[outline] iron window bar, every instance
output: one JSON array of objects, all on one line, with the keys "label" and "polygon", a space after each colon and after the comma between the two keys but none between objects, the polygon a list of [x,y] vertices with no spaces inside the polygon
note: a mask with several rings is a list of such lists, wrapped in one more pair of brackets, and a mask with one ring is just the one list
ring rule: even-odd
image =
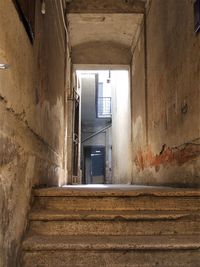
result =
[{"label": "iron window bar", "polygon": [[111,101],[111,97],[98,97],[97,100],[97,117],[100,118],[111,118],[112,113],[110,112],[112,112]]}]

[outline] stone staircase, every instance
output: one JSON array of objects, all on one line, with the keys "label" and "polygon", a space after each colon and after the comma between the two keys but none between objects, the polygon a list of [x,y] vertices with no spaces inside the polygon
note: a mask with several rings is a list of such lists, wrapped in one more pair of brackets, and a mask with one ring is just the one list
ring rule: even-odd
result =
[{"label": "stone staircase", "polygon": [[56,188],[38,189],[34,191],[34,202],[29,220],[29,225],[23,244],[21,267],[36,267],[93,266],[116,266],[151,267],[155,266],[164,267],[189,267],[200,267],[200,191],[191,189],[177,189],[153,187],[137,187],[109,187],[105,189],[76,187]]}]

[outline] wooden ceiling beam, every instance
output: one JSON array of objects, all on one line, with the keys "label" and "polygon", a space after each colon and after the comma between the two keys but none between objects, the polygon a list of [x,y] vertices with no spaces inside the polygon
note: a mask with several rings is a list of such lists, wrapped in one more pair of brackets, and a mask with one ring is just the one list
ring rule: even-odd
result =
[{"label": "wooden ceiling beam", "polygon": [[66,3],[67,9],[67,13],[86,14],[96,14],[103,13],[110,14],[115,13],[113,14],[122,13],[130,13],[128,14],[135,13],[144,13],[145,11],[145,2],[141,0],[70,0],[72,1]]}]

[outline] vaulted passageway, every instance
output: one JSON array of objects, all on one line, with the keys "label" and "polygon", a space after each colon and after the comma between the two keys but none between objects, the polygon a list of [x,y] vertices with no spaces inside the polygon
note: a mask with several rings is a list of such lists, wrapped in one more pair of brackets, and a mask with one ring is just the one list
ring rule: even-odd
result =
[{"label": "vaulted passageway", "polygon": [[[23,234],[30,219],[32,238],[25,241],[24,250],[30,252],[27,260],[37,266],[32,260],[38,249],[42,259],[42,251],[50,250],[44,257],[48,258],[52,250],[59,257],[55,250],[65,249],[66,259],[70,249],[74,249],[67,264],[78,264],[79,259],[85,261],[83,252],[77,257],[77,242],[76,238],[58,240],[40,236],[34,239],[34,235],[41,232],[47,219],[47,226],[53,229],[54,235],[64,228],[69,235],[75,234],[77,229],[81,233],[86,225],[96,220],[93,229],[98,225],[98,234],[103,233],[108,224],[114,226],[112,234],[98,237],[99,244],[94,236],[78,244],[85,252],[90,247],[89,259],[94,259],[91,265],[110,266],[117,264],[118,254],[114,252],[117,247],[124,253],[129,245],[130,253],[124,258],[120,256],[120,264],[131,265],[135,257],[135,266],[141,266],[149,262],[149,266],[167,266],[170,254],[177,267],[181,266],[180,259],[184,261],[183,266],[198,267],[199,247],[199,205],[200,165],[200,36],[200,0],[192,0],[50,0],[33,1],[15,0],[0,0],[0,200],[0,267],[15,267],[19,261]],[[78,100],[76,70],[104,69],[111,70],[127,68],[130,72],[130,102],[131,118],[130,123],[131,143],[129,147],[132,155],[128,163],[131,170],[130,178],[117,177],[114,182],[150,186],[169,186],[177,189],[157,189],[167,202],[159,207],[159,198],[151,187],[147,190],[137,191],[131,199],[127,188],[123,197],[119,186],[113,202],[109,202],[113,192],[108,190],[103,203],[113,211],[103,213],[99,212],[100,206],[98,201],[104,189],[92,198],[87,210],[74,218],[75,213],[82,203],[81,194],[75,197],[74,191],[68,188],[57,188],[67,184],[80,183],[81,179],[75,170],[74,159],[76,159],[75,144],[80,142],[75,135],[75,110]],[[133,237],[126,240],[128,233],[121,244],[120,237],[112,242],[112,235],[121,235],[126,226],[122,221],[128,218],[128,230],[139,221],[138,232],[130,232]],[[163,221],[162,236],[158,238],[159,232],[152,233],[146,221],[148,217],[155,227],[162,216]],[[146,249],[158,249],[163,240],[162,250],[170,250],[169,255],[156,251],[156,262]],[[47,188],[52,186],[52,191],[34,190],[35,202],[28,218],[33,188]],[[154,241],[148,247],[149,237],[142,238],[141,229],[147,225],[145,236],[150,234]],[[63,199],[66,204],[63,211],[59,213],[56,207],[60,207],[61,194],[66,194]],[[121,171],[125,168],[123,153],[115,155],[119,158]],[[100,250],[110,250],[104,254],[104,261],[98,261]],[[142,197],[136,206],[133,205],[138,193]],[[85,187],[85,200],[92,195]],[[90,216],[86,224],[84,221],[84,214]],[[180,237],[175,238],[175,224]],[[140,213],[140,205],[148,211]],[[71,213],[65,210],[69,206],[73,207]],[[52,257],[52,263],[55,267],[56,257]],[[116,130],[118,134],[122,132],[119,125]],[[60,260],[65,267],[65,256]],[[131,211],[123,215],[128,206]],[[92,212],[90,207],[96,208],[96,212]],[[115,210],[119,204],[120,212]],[[152,204],[151,211],[147,203]],[[40,244],[39,249],[36,244],[39,240]],[[164,236],[167,232],[171,237]],[[77,220],[81,224],[77,227]],[[140,257],[142,250],[144,257]],[[183,237],[184,230],[187,236]]]},{"label": "vaulted passageway", "polygon": [[[98,91],[98,80],[100,79],[102,71],[110,70],[111,80],[110,78],[111,86],[116,88],[112,90],[112,103],[113,107],[111,121],[112,126],[107,131],[107,136],[109,131],[112,132],[113,142],[111,145],[111,153],[105,144],[105,171],[104,178],[99,178],[99,184],[103,179],[105,183],[131,183],[132,179],[131,136],[131,120],[130,113],[131,109],[130,92],[130,79],[131,77],[130,64],[132,60],[132,52],[136,36],[143,22],[145,6],[145,2],[141,1],[133,4],[127,4],[122,1],[116,8],[112,1],[108,2],[105,8],[103,3],[100,5],[104,8],[100,9],[94,1],[91,1],[86,8],[84,3],[80,2],[72,2],[67,4],[67,12],[66,16],[68,28],[67,30],[69,39],[68,46],[72,53],[72,57],[73,69],[84,72],[84,70],[92,73],[96,71],[96,77],[93,101],[96,106],[95,98]],[[77,133],[77,129],[72,129],[69,135],[72,136],[79,135],[79,139],[72,141],[72,148],[75,152],[72,152],[73,163],[70,170],[71,157],[68,157],[68,184],[79,183],[84,183],[87,179],[84,177],[86,172],[84,167],[90,163],[87,159],[88,164],[84,164],[83,152],[88,142],[78,148],[77,142],[82,142],[81,133]],[[87,89],[80,85],[85,82],[83,78],[78,77],[74,86],[79,95],[80,108],[79,119],[80,120],[84,111],[82,110],[85,102],[81,103],[84,98],[84,91],[89,90],[89,80]],[[118,86],[115,86],[113,81],[120,75],[120,71],[114,78],[114,73],[118,70],[127,70],[128,74],[127,81],[121,81],[121,89],[120,86],[120,77],[118,77]],[[98,115],[93,115],[98,117],[92,123],[103,124],[103,118],[99,118]],[[75,125],[77,116],[71,112]],[[112,160],[109,164],[108,154],[112,153]],[[121,133],[123,137],[118,133],[119,123],[122,130]],[[123,164],[121,160],[122,153],[125,162]],[[89,99],[85,111],[89,109]],[[96,127],[91,125],[90,130],[93,135],[92,128]],[[104,143],[97,141],[96,146]],[[108,174],[108,167],[113,174]],[[92,106],[90,114],[87,116],[92,116]],[[92,88],[91,90],[90,98],[92,98]],[[84,123],[80,121],[80,127]],[[77,161],[77,157],[82,158]],[[100,133],[97,137],[100,139]]]}]

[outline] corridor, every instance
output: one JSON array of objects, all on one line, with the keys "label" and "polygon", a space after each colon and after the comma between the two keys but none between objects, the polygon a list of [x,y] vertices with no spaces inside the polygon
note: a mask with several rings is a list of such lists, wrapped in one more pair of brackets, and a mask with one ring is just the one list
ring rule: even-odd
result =
[{"label": "corridor", "polygon": [[[0,0],[0,263],[0,267],[93,266],[198,267],[200,260],[200,229],[199,225],[200,197],[200,6],[200,0]],[[101,170],[94,170],[88,167],[88,157],[101,155]],[[88,94],[88,84],[77,74],[81,71],[93,75],[93,93]],[[92,120],[97,122],[99,129],[93,129],[89,121],[84,120],[86,115],[92,115],[88,103],[93,94],[94,112]],[[109,112],[103,114],[104,108],[98,112],[99,98],[109,98]],[[100,130],[102,135],[90,142],[86,139]],[[128,79],[124,83],[119,74],[120,70],[126,72]],[[111,92],[105,91],[109,84],[113,86]],[[102,72],[107,74],[104,82],[101,76]],[[110,80],[115,77],[115,84]]]}]

